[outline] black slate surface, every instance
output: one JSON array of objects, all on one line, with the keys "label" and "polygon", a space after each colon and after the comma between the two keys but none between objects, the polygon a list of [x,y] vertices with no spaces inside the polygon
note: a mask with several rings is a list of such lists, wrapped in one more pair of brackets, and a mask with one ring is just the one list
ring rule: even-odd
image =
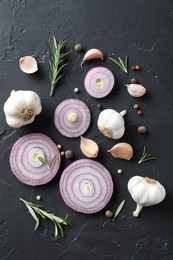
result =
[{"label": "black slate surface", "polygon": [[[173,151],[172,147],[173,131],[173,87],[172,82],[173,60],[173,4],[171,0],[120,1],[116,0],[104,1],[97,0],[93,1],[29,0],[0,0],[0,117],[1,121],[0,128],[0,260],[34,260],[38,259],[89,260],[142,260],[173,260],[172,221],[173,217],[172,208],[172,165]],[[11,172],[9,164],[9,156],[12,146],[17,139],[26,134],[34,132],[39,132],[48,135],[56,144],[60,143],[64,150],[70,149],[74,151],[75,157],[73,161],[85,157],[80,151],[78,138],[70,139],[62,136],[56,129],[53,122],[54,110],[61,101],[68,98],[77,98],[85,102],[92,112],[92,123],[85,136],[98,142],[100,149],[100,154],[96,160],[102,163],[110,172],[114,181],[115,191],[113,197],[106,208],[114,211],[122,200],[126,198],[126,204],[115,223],[104,216],[105,209],[93,215],[86,215],[75,212],[67,207],[60,196],[58,184],[60,176],[64,168],[72,162],[63,158],[60,170],[54,180],[44,186],[32,187],[20,183]],[[38,93],[41,98],[43,108],[42,112],[31,125],[15,130],[7,126],[3,111],[4,103],[13,89],[32,90]],[[127,190],[127,182],[134,175],[146,176],[157,179],[165,186],[167,193],[165,200],[159,205],[144,209],[139,218],[133,218],[132,213],[136,206]],[[43,199],[40,203],[53,211],[58,215],[63,217],[68,212],[70,221],[74,224],[74,228],[65,228],[65,238],[54,238],[53,224],[48,222],[42,222],[38,231],[34,231],[34,221],[19,200],[20,197],[30,201],[36,202],[36,195],[41,195]],[[88,69],[98,65],[105,66],[113,72],[116,79],[116,87],[107,98],[100,100],[93,99],[85,92],[83,81]],[[119,111],[126,109],[129,113],[125,116],[126,126],[126,133],[120,140],[114,141],[102,136],[95,125],[100,111],[97,107],[98,102],[102,104],[104,108],[113,108]],[[51,55],[49,45],[49,41],[53,35],[59,40],[66,39],[67,50],[72,50],[68,57],[68,66],[64,70],[65,76],[56,88],[54,96],[50,99],[49,65],[48,61]],[[107,149],[120,141],[129,142],[134,148],[134,157],[130,162],[116,159],[107,154]],[[76,43],[82,43],[86,51],[92,48],[97,48],[103,51],[105,55],[105,61],[94,60],[86,63],[82,71],[80,65],[84,53],[78,53],[73,50]],[[18,64],[19,58],[25,55],[32,55],[38,60],[39,71],[32,75],[27,75],[20,71]],[[140,83],[147,88],[147,95],[139,99],[131,98],[123,84],[130,82],[131,77],[136,77]],[[129,71],[127,75],[106,58],[114,54],[121,57],[129,56]],[[156,156],[157,160],[138,165],[138,160],[145,144],[151,154]],[[144,123],[148,129],[148,134],[142,136],[137,133],[137,126]],[[136,102],[140,105],[144,116],[138,116],[132,107]],[[130,66],[139,63],[143,69],[139,72],[130,71]],[[123,176],[116,173],[118,168],[123,168]],[[80,93],[74,93],[74,87],[80,88]]]}]

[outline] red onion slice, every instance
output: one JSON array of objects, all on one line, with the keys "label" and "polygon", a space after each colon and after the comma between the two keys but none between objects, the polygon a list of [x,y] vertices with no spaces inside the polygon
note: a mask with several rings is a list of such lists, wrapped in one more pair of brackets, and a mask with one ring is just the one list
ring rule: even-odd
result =
[{"label": "red onion slice", "polygon": [[96,67],[92,69],[87,73],[87,74],[84,81],[85,88],[89,95],[95,98],[102,98],[106,96],[110,93],[114,86],[115,81],[114,76],[110,70],[105,67]]},{"label": "red onion slice", "polygon": [[91,118],[90,112],[86,104],[80,100],[76,99],[67,99],[60,103],[57,107],[55,111],[54,118],[54,122],[56,127],[61,134],[67,137],[68,137],[72,138],[81,136],[88,128],[90,124]]},{"label": "red onion slice", "polygon": [[[55,176],[58,171],[60,164],[61,158],[59,150],[55,144],[50,138],[45,135],[38,133],[29,134],[19,139],[14,145],[11,151],[10,156],[10,163],[11,169],[15,176],[22,182],[29,185],[33,186],[42,185],[48,182]],[[49,170],[44,163],[38,161],[34,165],[34,160],[30,159],[34,152],[37,152],[42,157],[43,153],[46,157],[46,159],[50,166]]]},{"label": "red onion slice", "polygon": [[109,201],[112,195],[113,191],[113,184],[111,176],[107,169],[103,165],[98,162],[87,159],[82,159],[74,162],[67,167],[63,172],[60,179],[60,192],[64,201],[68,206],[76,211],[88,214],[94,213],[99,211],[105,207]]}]

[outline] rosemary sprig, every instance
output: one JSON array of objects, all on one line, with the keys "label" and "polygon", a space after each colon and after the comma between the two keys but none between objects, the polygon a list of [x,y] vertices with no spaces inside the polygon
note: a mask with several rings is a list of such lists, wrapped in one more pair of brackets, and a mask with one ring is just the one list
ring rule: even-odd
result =
[{"label": "rosemary sprig", "polygon": [[113,217],[112,221],[116,221],[115,220],[121,211],[125,203],[125,200],[123,200],[118,207],[115,212]]},{"label": "rosemary sprig", "polygon": [[72,227],[72,224],[67,220],[68,216],[68,214],[67,213],[64,219],[57,216],[53,213],[50,211],[48,211],[44,210],[43,206],[29,202],[21,198],[20,199],[26,206],[28,210],[36,222],[34,229],[36,230],[39,226],[40,222],[40,218],[44,219],[48,218],[50,220],[54,223],[55,231],[55,237],[57,237],[60,230],[60,233],[62,237],[64,236],[64,232],[62,226],[63,225],[68,225]]},{"label": "rosemary sprig", "polygon": [[143,152],[141,156],[139,162],[138,160],[138,164],[151,160],[154,160],[158,158],[151,156],[151,154],[148,154],[146,150],[146,147],[144,146]]},{"label": "rosemary sprig", "polygon": [[54,154],[53,158],[49,164],[45,154],[44,152],[44,158],[39,155],[37,157],[38,161],[39,160],[46,166],[49,171],[50,167],[55,159],[55,155]]},{"label": "rosemary sprig", "polygon": [[115,60],[114,58],[109,57],[109,59],[113,62],[119,67],[126,73],[128,72],[128,55],[127,57],[126,55],[125,60],[124,62],[119,56],[118,59],[119,60]]},{"label": "rosemary sprig", "polygon": [[51,83],[51,87],[50,96],[52,96],[54,91],[55,87],[60,79],[65,75],[61,74],[62,69],[67,65],[67,63],[63,64],[62,64],[64,61],[64,57],[70,52],[66,52],[62,53],[62,50],[65,44],[65,41],[59,41],[58,43],[56,39],[53,35],[53,40],[50,41],[50,43],[52,48],[53,58],[52,56],[52,61],[49,61],[51,69],[51,73],[49,75]]}]

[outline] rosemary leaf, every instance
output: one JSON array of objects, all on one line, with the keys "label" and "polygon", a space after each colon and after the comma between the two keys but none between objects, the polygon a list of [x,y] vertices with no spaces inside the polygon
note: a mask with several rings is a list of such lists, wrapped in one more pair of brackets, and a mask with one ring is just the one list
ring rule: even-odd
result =
[{"label": "rosemary leaf", "polygon": [[40,156],[38,156],[37,159],[41,161],[43,164],[47,166],[47,169],[50,169],[49,165],[46,159]]},{"label": "rosemary leaf", "polygon": [[116,221],[115,220],[121,211],[125,203],[125,200],[123,200],[120,204],[116,210],[114,214],[114,216],[112,220],[112,221]]},{"label": "rosemary leaf", "polygon": [[64,236],[64,232],[62,226],[63,225],[68,225],[72,227],[72,225],[67,219],[68,214],[66,214],[66,216],[64,219],[57,216],[53,213],[49,211],[44,210],[42,206],[40,205],[35,204],[31,202],[29,202],[21,198],[19,199],[24,203],[31,215],[34,219],[36,221],[35,228],[34,227],[35,231],[39,226],[40,221],[39,220],[39,216],[44,219],[48,218],[49,219],[54,223],[55,229],[55,237],[59,236],[58,235],[58,229],[60,230],[61,236]]}]

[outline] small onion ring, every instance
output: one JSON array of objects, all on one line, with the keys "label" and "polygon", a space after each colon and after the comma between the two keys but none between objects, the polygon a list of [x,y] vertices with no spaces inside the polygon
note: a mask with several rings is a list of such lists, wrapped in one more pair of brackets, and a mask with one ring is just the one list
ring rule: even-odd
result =
[{"label": "small onion ring", "polygon": [[[57,173],[60,166],[61,157],[58,149],[54,142],[47,136],[39,133],[32,133],[34,134],[29,134],[23,137],[16,141],[12,148],[10,155],[10,166],[13,173],[17,178],[17,179],[26,184],[33,186],[42,185],[50,181]],[[46,156],[48,162],[52,162],[52,163],[49,170],[46,165],[42,164],[37,168],[31,165],[28,161],[28,155],[30,151],[37,147],[43,150]],[[55,159],[52,161],[52,160],[55,155]]]},{"label": "small onion ring", "polygon": [[110,70],[105,67],[96,67],[92,69],[86,74],[84,81],[85,88],[88,94],[93,97],[96,98],[102,98],[106,96],[110,93],[114,86],[115,81],[113,73]]},{"label": "small onion ring", "polygon": [[[57,107],[55,111],[54,118],[54,122],[56,127],[61,134],[67,137],[72,138],[81,136],[88,128],[90,124],[91,118],[90,112],[86,104],[80,100],[76,99],[69,99],[62,101]],[[74,113],[78,114],[77,115],[77,119],[73,122],[68,121],[68,115]]]},{"label": "small onion ring", "polygon": [[113,191],[113,182],[110,174],[104,166],[98,162],[94,161],[90,159],[81,159],[74,162],[67,167],[63,172],[60,179],[60,192],[62,197],[64,201],[68,206],[76,211],[83,213],[89,214],[94,213],[99,211],[105,207],[109,201],[112,195]]}]

